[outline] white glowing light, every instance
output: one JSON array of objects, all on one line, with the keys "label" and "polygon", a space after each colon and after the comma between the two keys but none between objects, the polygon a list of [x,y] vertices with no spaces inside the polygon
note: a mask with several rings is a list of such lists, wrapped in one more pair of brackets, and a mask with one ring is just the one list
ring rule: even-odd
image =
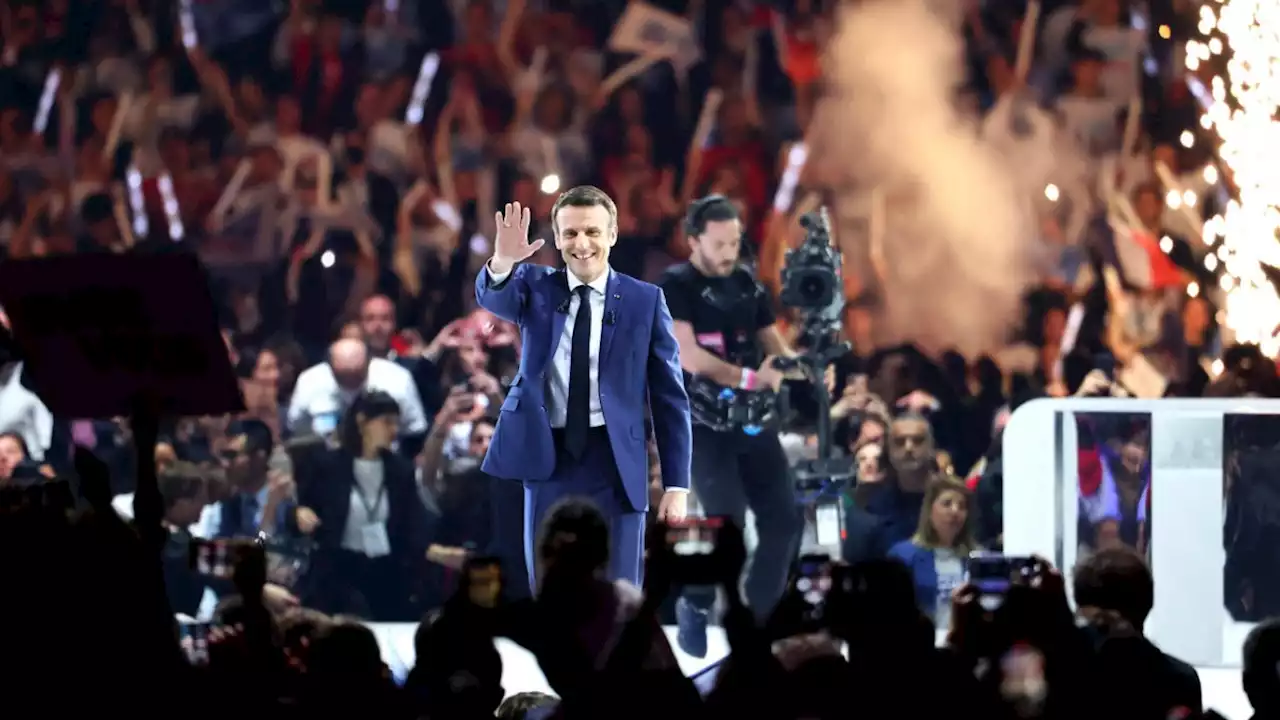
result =
[{"label": "white glowing light", "polygon": [[321,265],[325,268],[329,268],[333,267],[336,261],[335,253],[331,250],[325,250],[321,256]]},{"label": "white glowing light", "polygon": [[48,74],[42,92],[33,126],[36,133],[43,134],[46,129],[52,108],[61,80],[61,74],[59,69],[55,67]]},{"label": "white glowing light", "polygon": [[[1280,124],[1274,120],[1280,98],[1280,4],[1272,0],[1224,0],[1219,4],[1205,4],[1199,8],[1199,28],[1206,36],[1216,28],[1229,51],[1226,76],[1215,76],[1209,81],[1210,97],[1197,93],[1206,113],[1222,142],[1218,154],[1237,190],[1238,198],[1227,203],[1220,219],[1215,218],[1214,234],[1221,236],[1224,273],[1220,284],[1225,292],[1224,325],[1234,333],[1236,342],[1257,343],[1269,357],[1280,351],[1280,295],[1264,273],[1264,266],[1280,266],[1280,175],[1275,170],[1274,156],[1266,149],[1280,147]],[[1205,256],[1206,269],[1218,265],[1212,254]],[[1205,48],[1211,51],[1217,46],[1210,37]],[[1188,61],[1193,54],[1188,43]],[[1227,105],[1228,95],[1235,107]]]},{"label": "white glowing light", "polygon": [[1045,186],[1044,194],[1045,198],[1051,202],[1057,202],[1060,197],[1060,190],[1055,184],[1049,184]]},{"label": "white glowing light", "polygon": [[550,174],[543,177],[540,184],[540,188],[543,193],[549,195],[558,192],[560,188],[560,179],[558,175],[554,174]]},{"label": "white glowing light", "polygon": [[157,179],[157,188],[160,194],[169,230],[170,239],[174,242],[179,242],[184,238],[185,230],[181,220],[181,210],[177,200],[171,176],[167,171]]},{"label": "white glowing light", "polygon": [[1186,291],[1188,296],[1193,298],[1198,296],[1200,292],[1199,284],[1193,281],[1188,283]]},{"label": "white glowing light", "polygon": [[1195,139],[1193,133],[1189,130],[1184,130],[1180,136],[1180,144],[1187,149],[1193,147]]},{"label": "white glowing light", "polygon": [[414,86],[406,112],[405,120],[406,124],[416,126],[424,120],[424,108],[429,97],[434,79],[440,66],[440,58],[438,53],[432,52],[424,56],[417,79]]},{"label": "white glowing light", "polygon": [[1207,165],[1203,171],[1203,180],[1209,185],[1216,185],[1218,181],[1219,177],[1217,169],[1212,165]]},{"label": "white glowing light", "polygon": [[179,25],[181,32],[183,46],[189,50],[197,48],[199,43],[197,31],[194,19],[191,0],[182,0],[179,4]]},{"label": "white glowing light", "polygon": [[132,225],[135,239],[144,239],[149,233],[149,221],[146,213],[145,198],[143,191],[143,179],[136,165],[130,164],[126,171],[125,177],[133,220]]}]

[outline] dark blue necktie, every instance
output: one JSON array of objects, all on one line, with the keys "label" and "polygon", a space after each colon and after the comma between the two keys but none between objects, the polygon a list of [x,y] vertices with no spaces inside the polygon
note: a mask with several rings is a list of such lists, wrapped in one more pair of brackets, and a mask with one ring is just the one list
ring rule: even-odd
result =
[{"label": "dark blue necktie", "polygon": [[257,495],[245,495],[242,507],[242,533],[246,536],[256,536],[259,530],[259,527],[256,516],[259,509]]},{"label": "dark blue necktie", "polygon": [[575,291],[580,298],[575,318],[571,349],[571,360],[564,441],[566,451],[575,459],[580,459],[585,451],[590,424],[589,367],[590,342],[592,317],[589,286],[581,285]]}]

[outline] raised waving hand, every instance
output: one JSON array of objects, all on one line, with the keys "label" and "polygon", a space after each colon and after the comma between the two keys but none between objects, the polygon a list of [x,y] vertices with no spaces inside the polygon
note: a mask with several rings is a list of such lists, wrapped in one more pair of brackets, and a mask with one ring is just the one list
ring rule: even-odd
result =
[{"label": "raised waving hand", "polygon": [[489,272],[500,275],[510,272],[516,264],[530,257],[544,245],[545,240],[537,239],[530,243],[528,235],[531,219],[530,209],[517,202],[506,204],[503,212],[495,213],[496,234],[494,255],[489,262]]}]

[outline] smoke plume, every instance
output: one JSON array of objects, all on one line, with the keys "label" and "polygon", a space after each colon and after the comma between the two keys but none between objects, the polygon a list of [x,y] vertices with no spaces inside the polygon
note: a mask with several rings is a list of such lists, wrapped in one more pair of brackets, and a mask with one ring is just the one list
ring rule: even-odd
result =
[{"label": "smoke plume", "polygon": [[[1017,180],[1008,158],[979,138],[976,115],[961,107],[960,92],[966,66],[958,11],[934,9],[926,0],[868,0],[844,5],[830,46],[829,71],[833,86],[823,118],[824,153],[833,161],[855,169],[859,186],[882,187],[888,199],[884,220],[884,307],[875,333],[884,341],[912,340],[931,350],[954,348],[971,356],[1004,346],[1009,330],[1021,320],[1020,298],[1031,278],[1036,235],[1026,182]],[[956,8],[961,3],[931,3]]]}]

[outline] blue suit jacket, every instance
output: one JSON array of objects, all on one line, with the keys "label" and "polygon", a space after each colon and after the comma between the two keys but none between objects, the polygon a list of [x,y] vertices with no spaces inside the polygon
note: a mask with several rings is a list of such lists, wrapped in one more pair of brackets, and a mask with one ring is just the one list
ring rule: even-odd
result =
[{"label": "blue suit jacket", "polygon": [[[636,509],[648,508],[648,459],[646,445],[646,407],[651,415],[659,452],[664,488],[689,488],[692,445],[691,418],[671,316],[659,287],[609,270],[599,355],[599,391],[607,431],[627,496]],[[497,477],[533,481],[549,479],[555,469],[556,455],[546,403],[547,373],[568,317],[557,309],[570,298],[565,270],[521,263],[501,285],[492,286],[487,266],[476,277],[476,295],[479,306],[520,327],[523,348],[519,371],[505,400],[482,469]]]}]

